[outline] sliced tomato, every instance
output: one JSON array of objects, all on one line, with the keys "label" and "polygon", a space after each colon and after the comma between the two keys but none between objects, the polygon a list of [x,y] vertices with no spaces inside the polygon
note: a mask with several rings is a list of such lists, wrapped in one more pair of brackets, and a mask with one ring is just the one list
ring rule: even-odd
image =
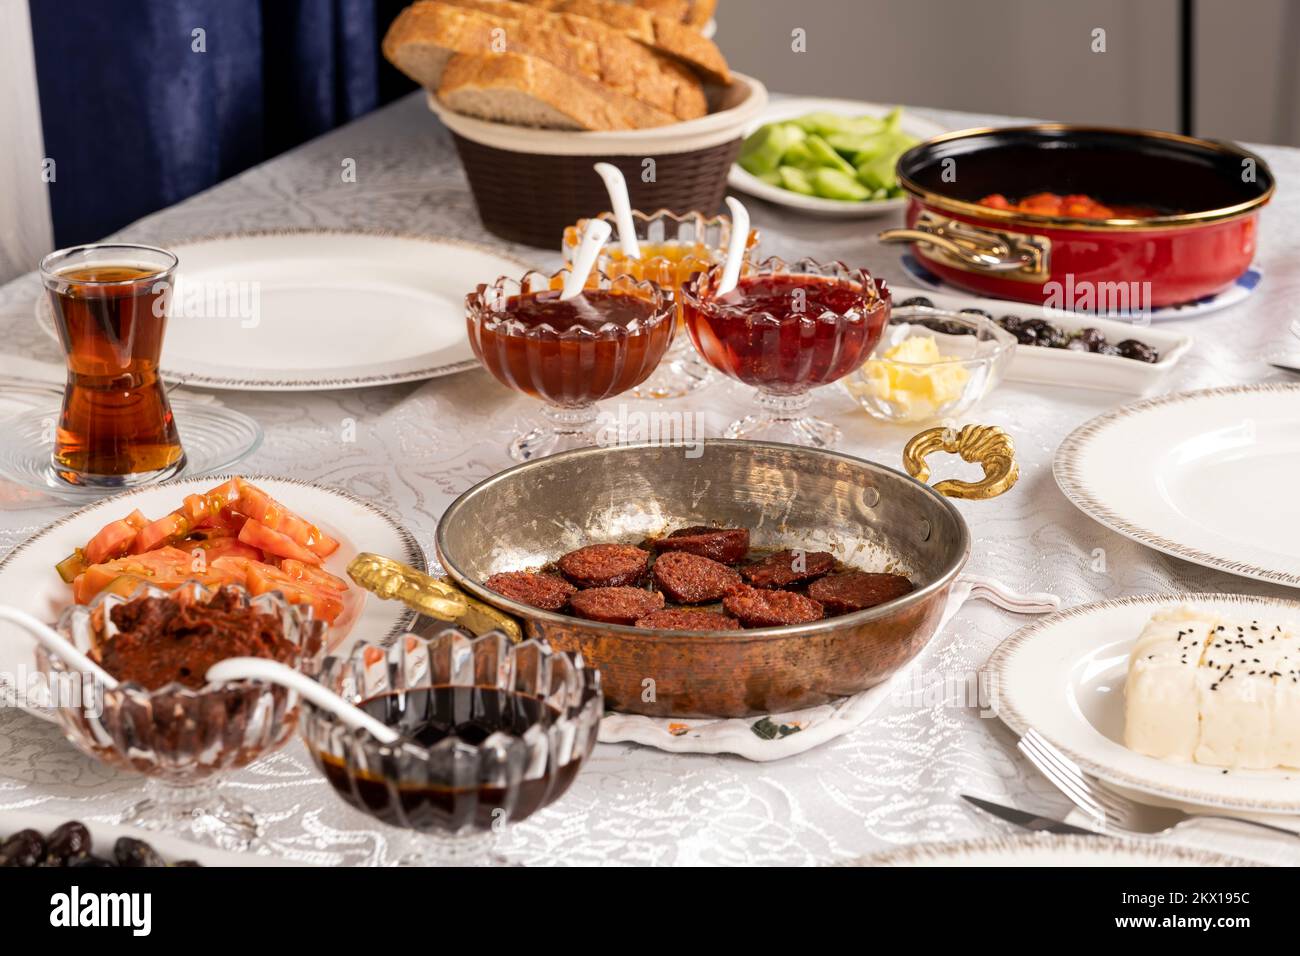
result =
[{"label": "sliced tomato", "polygon": [[321,587],[340,592],[345,592],[349,586],[347,581],[330,573],[319,567],[296,560],[287,558],[280,561],[279,569],[288,577],[313,587]]},{"label": "sliced tomato", "polygon": [[267,554],[282,558],[293,559],[309,565],[320,565],[322,558],[296,541],[287,534],[267,527],[258,520],[250,517],[241,530],[238,539],[245,544],[261,550]]},{"label": "sliced tomato", "polygon": [[240,479],[234,479],[239,485],[239,510],[268,528],[288,536],[296,543],[322,558],[327,557],[340,547],[338,542],[251,484]]},{"label": "sliced tomato", "polygon": [[225,534],[237,536],[248,517],[232,506],[226,505],[216,514],[205,519],[196,525],[196,530],[212,530],[219,534]]},{"label": "sliced tomato", "polygon": [[161,546],[173,544],[187,537],[196,527],[218,515],[223,509],[236,501],[239,491],[239,479],[232,479],[203,494],[192,494],[185,497],[180,508],[142,528],[132,545],[132,553],[138,554],[153,550]]},{"label": "sliced tomato", "polygon": [[331,623],[339,617],[345,608],[339,593],[330,589],[313,587],[291,579],[280,570],[258,562],[247,562],[245,587],[254,595],[276,591],[282,594],[290,603],[312,607],[317,618]]},{"label": "sliced tomato", "polygon": [[195,550],[203,550],[205,559],[209,563],[222,557],[237,557],[260,561],[264,558],[261,550],[240,541],[236,536],[228,534],[215,534],[209,537],[187,539],[178,546],[189,551],[192,555]]},{"label": "sliced tomato", "polygon": [[74,599],[79,603],[87,603],[119,577],[126,575],[138,577],[164,589],[172,589],[190,580],[196,580],[210,587],[228,583],[238,583],[243,577],[209,565],[197,567],[194,557],[188,552],[172,547],[164,547],[142,555],[130,555],[88,567],[73,583]]}]

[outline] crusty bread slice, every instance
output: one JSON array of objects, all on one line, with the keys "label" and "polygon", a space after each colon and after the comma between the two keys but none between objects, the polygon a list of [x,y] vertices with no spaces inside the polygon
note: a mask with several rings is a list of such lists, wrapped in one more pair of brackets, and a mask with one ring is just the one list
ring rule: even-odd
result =
[{"label": "crusty bread slice", "polygon": [[503,123],[548,128],[580,130],[622,130],[664,125],[674,122],[673,116],[586,78],[568,73],[538,57],[508,53],[500,54],[456,54],[447,61],[437,93],[439,101],[455,112]]},{"label": "crusty bread slice", "polygon": [[682,120],[698,118],[708,113],[708,104],[698,78],[678,61],[664,56],[632,39],[617,28],[593,19],[565,13],[557,13],[511,0],[439,0],[443,4],[509,23],[505,31],[506,50],[552,59],[529,48],[530,38],[542,35],[570,38],[589,42],[596,58],[595,70],[583,70],[582,74],[599,81],[614,90],[637,98]]},{"label": "crusty bread slice", "polygon": [[714,83],[731,84],[731,76],[725,59],[715,44],[701,35],[696,27],[653,14],[644,9],[614,0],[519,0],[530,5],[554,12],[575,14],[597,20],[619,29],[640,42],[661,53],[674,57]]}]

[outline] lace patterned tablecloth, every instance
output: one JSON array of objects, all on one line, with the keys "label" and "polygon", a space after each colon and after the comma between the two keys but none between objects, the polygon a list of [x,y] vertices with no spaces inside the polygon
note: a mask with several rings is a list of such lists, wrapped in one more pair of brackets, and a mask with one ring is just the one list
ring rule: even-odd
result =
[{"label": "lace patterned tablecloth", "polygon": [[[855,732],[814,751],[771,765],[724,757],[670,755],[633,745],[602,745],[562,802],[506,834],[501,849],[516,861],[540,864],[811,864],[838,861],[908,843],[995,835],[1007,828],[961,803],[958,793],[972,791],[1062,816],[1066,804],[1015,752],[1012,734],[957,693],[947,699],[934,688],[964,686],[997,643],[1025,621],[977,602],[965,608],[931,647],[918,677]],[[245,468],[343,487],[401,516],[430,554],[437,518],[456,494],[510,464],[504,445],[531,405],[476,371],[429,382],[336,393],[221,394],[219,399],[261,421],[268,438]],[[482,230],[447,133],[414,95],[122,231],[121,237],[165,245],[178,238],[285,226],[380,227],[501,244]],[[1061,496],[1051,477],[1051,455],[1067,431],[1125,398],[1101,392],[1007,384],[974,417],[1009,429],[1018,444],[1023,476],[1013,493],[992,502],[958,502],[976,538],[969,570],[999,578],[1018,591],[1056,591],[1067,605],[1145,592],[1219,590],[1294,596],[1292,592],[1199,568],[1130,543],[1080,514]],[[1173,325],[1197,337],[1196,346],[1165,385],[1171,390],[1296,378],[1261,361],[1267,347],[1282,337],[1300,292],[1300,207],[1292,184],[1300,182],[1300,150],[1262,147],[1282,185],[1263,218],[1259,258],[1266,276],[1256,295],[1235,309]],[[408,838],[344,806],[318,777],[298,743],[237,776],[230,786],[267,813],[269,851],[291,858],[334,865],[389,863],[403,852]],[[51,725],[12,709],[0,710],[0,811],[20,807],[85,818],[111,819],[140,796],[140,779],[108,770],[77,753]],[[833,221],[796,217],[755,200],[749,204],[768,253],[843,259],[905,285],[896,247],[880,246],[874,234],[895,220]],[[39,283],[29,274],[0,289],[0,337],[4,352],[56,363],[59,352],[31,318]],[[910,430],[877,425],[835,389],[824,389],[816,405],[845,429],[844,450],[895,466]],[[0,554],[68,508],[0,484]],[[1281,862],[1300,862],[1300,842],[1202,830],[1178,835],[1178,841]],[[719,382],[695,399],[713,433],[746,408],[746,390]],[[926,112],[953,127],[997,123],[999,118]],[[508,250],[542,266],[558,267],[559,255],[514,246]],[[357,421],[355,442],[339,441],[344,419]],[[356,160],[356,183],[341,182],[341,163]]]}]

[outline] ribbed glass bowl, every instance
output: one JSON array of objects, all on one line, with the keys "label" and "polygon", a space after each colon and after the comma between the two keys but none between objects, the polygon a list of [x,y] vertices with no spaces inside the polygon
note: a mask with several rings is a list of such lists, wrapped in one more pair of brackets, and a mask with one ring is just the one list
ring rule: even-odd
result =
[{"label": "ribbed glass bowl", "polygon": [[[388,694],[403,716],[418,712],[433,689],[460,689],[462,702],[501,699],[495,692],[523,696],[539,703],[536,719],[503,731],[499,722],[470,711],[462,712],[448,735],[428,746],[407,735],[395,744],[384,744],[367,731],[348,728],[333,715],[306,702],[301,726],[305,742],[318,767],[347,803],[387,824],[425,834],[416,853],[404,862],[426,864],[490,863],[493,836],[506,825],[526,818],[564,795],[594,747],[604,704],[599,672],[587,667],[580,655],[554,651],[543,641],[516,643],[497,631],[473,639],[452,628],[427,638],[408,633],[389,646],[361,642],[346,656],[326,659],[318,681],[355,704]],[[403,723],[386,721],[406,733]]]},{"label": "ribbed glass bowl", "polygon": [[[147,798],[128,810],[122,822],[153,829],[184,831],[187,837],[231,849],[247,848],[261,828],[256,812],[216,790],[216,780],[278,749],[293,736],[300,715],[298,694],[278,686],[246,680],[194,689],[175,683],[151,691],[131,682],[110,691],[69,668],[61,659],[38,648],[37,664],[51,687],[80,689],[80,694],[62,693],[55,715],[67,738],[84,753],[113,767],[146,775]],[[217,592],[193,581],[169,592],[146,584],[127,596],[104,592],[87,605],[73,605],[63,613],[56,628],[79,649],[97,659],[99,648],[117,632],[110,611],[141,596],[207,604]],[[228,585],[224,588],[237,594],[240,604],[278,618],[284,637],[300,648],[292,665],[310,674],[319,666],[327,625],[274,592],[253,597],[241,587]]]}]

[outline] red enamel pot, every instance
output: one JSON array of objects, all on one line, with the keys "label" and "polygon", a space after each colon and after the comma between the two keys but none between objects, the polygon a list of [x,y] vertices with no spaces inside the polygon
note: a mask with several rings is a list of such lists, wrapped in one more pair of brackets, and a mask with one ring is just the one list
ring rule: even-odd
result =
[{"label": "red enamel pot", "polygon": [[[881,232],[882,241],[911,243],[918,262],[951,284],[986,296],[1087,311],[1131,311],[1186,303],[1220,292],[1246,271],[1255,253],[1259,212],[1274,193],[1274,177],[1263,158],[1235,145],[1156,131],[1046,124],[1032,126],[957,131],[920,144],[899,157],[899,181],[910,197],[906,228]],[[1138,207],[1150,213],[1132,218],[1088,219],[1049,216],[979,205],[980,198],[997,192],[1015,200],[1040,192],[1084,194],[1109,206]]]}]

